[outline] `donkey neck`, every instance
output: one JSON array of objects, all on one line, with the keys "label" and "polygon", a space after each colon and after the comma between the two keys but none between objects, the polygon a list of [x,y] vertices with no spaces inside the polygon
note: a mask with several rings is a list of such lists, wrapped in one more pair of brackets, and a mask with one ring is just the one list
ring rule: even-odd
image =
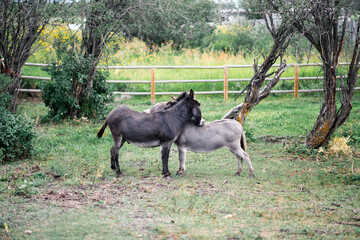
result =
[{"label": "donkey neck", "polygon": [[176,117],[181,124],[184,125],[191,120],[191,110],[187,105],[189,100],[187,99],[185,99],[176,104],[172,107],[164,111],[164,113]]}]

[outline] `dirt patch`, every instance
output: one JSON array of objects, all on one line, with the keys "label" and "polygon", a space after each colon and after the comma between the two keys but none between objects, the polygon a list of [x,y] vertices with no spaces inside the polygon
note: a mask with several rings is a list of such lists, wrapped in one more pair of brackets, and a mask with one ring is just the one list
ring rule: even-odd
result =
[{"label": "dirt patch", "polygon": [[143,181],[136,183],[131,183],[124,185],[119,184],[119,180],[109,181],[110,180],[104,181],[100,184],[83,184],[85,185],[66,187],[60,186],[61,182],[48,184],[41,192],[43,193],[32,196],[33,199],[39,199],[44,201],[44,203],[52,203],[62,207],[71,208],[80,208],[83,206],[87,206],[92,205],[106,208],[106,207],[131,204],[131,201],[126,201],[123,199],[146,198],[151,196],[157,192],[159,188],[167,187],[166,184],[161,183],[161,181],[143,179]]},{"label": "dirt patch", "polygon": [[34,195],[30,198],[42,200],[45,204],[50,203],[55,204],[61,207],[77,209],[91,205],[105,208],[113,206],[119,206],[123,207],[132,204],[132,200],[137,199],[143,199],[144,202],[156,198],[157,194],[165,189],[168,191],[178,190],[180,187],[197,193],[202,195],[206,195],[218,193],[221,189],[205,181],[195,182],[193,186],[190,185],[180,186],[171,182],[166,182],[162,177],[156,177],[154,178],[145,178],[139,182],[123,185],[116,180],[112,181],[107,180],[102,182],[101,184],[86,184],[78,186],[65,187],[61,185],[61,181],[48,184],[45,188],[43,188],[40,194]]},{"label": "dirt patch", "polygon": [[81,206],[96,205],[100,206],[105,204],[108,206],[125,204],[119,200],[119,196],[125,193],[125,187],[119,186],[108,182],[101,185],[85,185],[69,187],[59,187],[54,184],[49,184],[43,192],[44,193],[33,196],[31,198],[39,199],[43,200],[45,203],[48,202],[54,203],[62,207],[71,208],[80,208]]}]

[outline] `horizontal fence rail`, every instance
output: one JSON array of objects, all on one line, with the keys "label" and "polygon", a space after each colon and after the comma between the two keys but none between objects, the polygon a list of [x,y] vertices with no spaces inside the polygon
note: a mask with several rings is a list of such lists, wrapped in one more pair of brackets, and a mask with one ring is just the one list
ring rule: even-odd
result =
[{"label": "horizontal fence rail", "polygon": [[[151,103],[155,103],[155,95],[177,95],[182,92],[155,92],[155,84],[178,83],[202,83],[223,82],[224,86],[222,91],[197,91],[196,94],[224,94],[224,100],[228,100],[228,94],[238,94],[243,91],[228,91],[228,82],[249,82],[252,78],[236,78],[228,79],[228,68],[253,68],[253,65],[226,65],[224,66],[99,66],[98,69],[149,69],[150,71],[151,80],[107,80],[106,82],[110,84],[118,83],[129,84],[150,84],[151,90],[150,92],[126,92],[114,91],[113,94],[134,95],[151,95]],[[223,69],[224,73],[224,78],[218,79],[203,79],[181,80],[155,80],[156,69]],[[271,90],[271,93],[294,93],[295,99],[300,93],[323,92],[323,89],[298,89],[299,84],[299,80],[320,80],[324,77],[299,77],[299,68],[307,66],[322,66],[322,63],[309,63],[305,64],[290,64],[290,67],[295,67],[295,73],[293,77],[283,77],[279,80],[288,81],[294,81],[294,90]],[[51,77],[28,76],[22,75],[20,78],[38,80],[51,80]],[[50,66],[48,64],[26,63],[25,66],[42,67]],[[38,93],[42,91],[39,89],[20,89],[19,92],[29,92]],[[339,66],[350,65],[347,63],[339,63]],[[274,64],[273,67],[279,67],[279,64]],[[273,78],[267,78],[264,80],[268,81]],[[360,90],[360,87],[356,87],[355,90]],[[340,76],[336,77],[340,79]]]}]

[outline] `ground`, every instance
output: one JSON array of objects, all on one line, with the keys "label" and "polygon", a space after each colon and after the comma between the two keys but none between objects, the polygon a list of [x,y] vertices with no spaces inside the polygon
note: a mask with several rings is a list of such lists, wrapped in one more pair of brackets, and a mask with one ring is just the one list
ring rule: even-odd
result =
[{"label": "ground", "polygon": [[[235,158],[226,148],[207,154],[187,153],[187,171],[183,177],[175,176],[178,165],[176,146],[172,148],[168,167],[173,174],[171,181],[166,181],[161,175],[160,149],[143,149],[127,144],[121,149],[120,162],[124,176],[118,179],[110,168],[110,157],[109,150],[112,144],[111,134],[107,131],[103,139],[97,139],[96,134],[102,124],[90,122],[85,119],[59,124],[43,124],[38,126],[36,145],[37,155],[28,160],[0,164],[0,236],[4,239],[263,239],[358,239],[360,235],[360,194],[360,156],[356,147],[352,145],[353,151],[350,156],[329,154],[312,151],[303,146],[303,136],[290,133],[304,127],[297,121],[301,118],[306,123],[308,117],[304,111],[313,108],[311,104],[289,100],[281,106],[276,104],[277,99],[273,99],[252,112],[244,128],[247,133],[248,151],[255,170],[255,179],[249,178],[246,164],[240,176],[233,176],[238,167]],[[217,119],[234,103],[218,103],[211,99],[201,104],[208,120]],[[149,104],[138,103],[134,100],[130,100],[131,107],[139,110],[148,108]],[[279,119],[284,119],[282,134],[276,134],[279,130],[271,130]],[[259,130],[259,125],[268,127]],[[342,130],[346,133],[349,125]],[[356,102],[355,110],[359,109]]]}]

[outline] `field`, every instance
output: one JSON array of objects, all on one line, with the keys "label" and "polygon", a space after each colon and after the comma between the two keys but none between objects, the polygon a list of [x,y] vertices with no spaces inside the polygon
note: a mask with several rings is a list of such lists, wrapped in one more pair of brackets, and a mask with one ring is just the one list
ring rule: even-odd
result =
[{"label": "field", "polygon": [[[289,95],[272,95],[254,108],[247,118],[244,128],[246,132],[249,154],[255,169],[255,179],[249,179],[246,164],[242,176],[234,176],[237,166],[234,156],[228,150],[223,149],[207,154],[187,153],[187,170],[184,177],[174,176],[178,166],[176,146],[172,147],[169,163],[170,170],[173,174],[171,182],[161,178],[161,163],[159,149],[140,149],[126,143],[120,151],[120,164],[125,176],[117,180],[110,167],[109,149],[112,145],[111,133],[107,130],[103,138],[97,139],[96,134],[103,122],[90,122],[86,119],[58,124],[37,124],[36,156],[31,159],[0,165],[0,237],[4,239],[310,239],[358,239],[360,235],[360,159],[359,151],[360,119],[360,94],[355,92],[352,114],[346,124],[334,134],[339,137],[347,137],[351,152],[332,152],[328,149],[319,152],[306,149],[303,145],[306,130],[310,131],[317,117],[322,100],[319,94],[300,94],[300,98],[294,99]],[[208,121],[219,119],[240,101],[234,102],[232,95],[226,103],[219,97],[201,95],[196,98],[200,101],[204,118]],[[48,111],[41,102],[26,101],[21,106],[22,112],[36,121]],[[149,97],[136,97],[129,99],[119,99],[111,107],[125,105],[137,110],[143,110],[151,106]],[[156,101],[165,101],[170,97],[158,97]]]},{"label": "field", "polygon": [[[241,53],[236,54],[211,50],[207,51],[202,51],[199,49],[183,49],[176,51],[171,48],[171,44],[166,44],[154,51],[150,51],[144,43],[138,40],[130,42],[112,42],[110,45],[109,54],[105,54],[100,63],[101,66],[213,66],[236,65],[252,65],[255,58],[261,64],[263,59],[261,55],[249,55],[245,58]],[[156,80],[175,80],[224,79],[224,69],[156,69]],[[211,83],[184,83],[180,84],[156,83],[156,92],[170,92],[181,91],[193,87],[198,91],[223,91],[223,82],[213,82]],[[112,69],[108,71],[109,76],[108,80],[151,80],[150,69]],[[41,49],[31,56],[27,62],[32,63],[41,63],[48,64],[55,59],[54,49],[50,46]],[[113,91],[125,91],[132,92],[136,91],[145,92],[150,92],[150,84],[111,84]],[[253,76],[253,69],[251,68],[229,68],[228,75],[229,79],[250,78]],[[300,67],[299,77],[322,77],[322,68],[318,66]],[[25,76],[49,76],[42,68],[38,67],[25,66],[22,74]],[[299,82],[299,89],[315,89],[322,88],[322,80],[303,80]],[[293,81],[280,81],[274,88],[274,90],[291,90],[295,87]],[[24,83],[23,88],[40,88],[42,80],[23,79]],[[247,82],[229,82],[229,91],[238,91],[243,89],[247,84]],[[293,55],[289,54],[284,57],[288,64],[295,63],[306,63],[307,61],[303,59],[297,59]],[[294,66],[282,73],[282,77],[294,77]],[[320,63],[321,59],[316,54],[312,54],[308,60],[311,63]],[[338,75],[345,72],[345,66],[339,66],[338,71]],[[110,51],[116,44],[120,44],[119,49]],[[346,62],[347,57],[343,56],[339,61]],[[359,87],[360,83],[356,85]]]}]

